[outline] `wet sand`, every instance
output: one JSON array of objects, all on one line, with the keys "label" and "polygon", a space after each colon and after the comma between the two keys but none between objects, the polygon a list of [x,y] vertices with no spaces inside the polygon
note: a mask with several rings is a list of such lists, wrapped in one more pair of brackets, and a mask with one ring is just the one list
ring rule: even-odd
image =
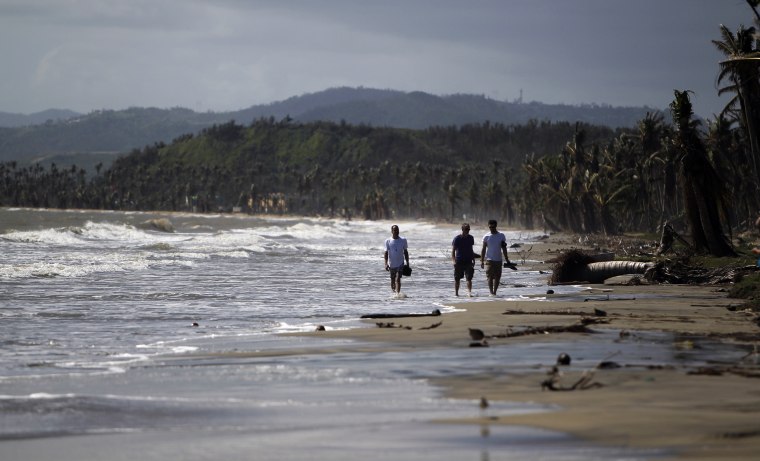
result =
[{"label": "wet sand", "polygon": [[[585,323],[591,331],[618,335],[621,343],[636,341],[647,333],[660,332],[672,339],[671,349],[705,354],[705,365],[696,367],[679,364],[677,360],[663,363],[629,363],[624,356],[609,357],[617,368],[598,368],[592,365],[558,367],[561,374],[552,384],[554,391],[542,386],[553,364],[512,370],[507,363],[503,369],[483,371],[473,375],[431,379],[447,397],[496,401],[532,402],[556,407],[556,411],[517,415],[505,415],[486,409],[477,419],[438,421],[444,423],[500,424],[528,426],[560,431],[603,445],[664,449],[673,454],[669,459],[733,460],[755,460],[760,452],[760,356],[757,352],[760,336],[757,315],[737,308],[742,300],[727,298],[726,287],[681,285],[619,285],[628,277],[619,277],[574,296],[547,296],[547,300],[465,302],[455,305],[463,310],[437,317],[409,317],[366,321],[370,323],[382,322],[387,327],[311,333],[328,337],[360,339],[366,347],[393,350],[480,346],[468,335],[468,328],[482,329],[489,348],[506,348],[518,341],[555,341],[559,344],[577,338],[594,340],[594,332],[552,332],[558,328]],[[738,353],[728,356],[711,357],[711,350],[700,350],[702,340],[713,343],[733,345]],[[564,243],[544,244],[542,254],[532,254],[538,261],[531,269],[549,269],[542,261],[549,260]],[[509,294],[509,275],[507,270],[500,293]],[[521,330],[536,333],[510,337]],[[567,390],[580,381],[584,387]]]}]

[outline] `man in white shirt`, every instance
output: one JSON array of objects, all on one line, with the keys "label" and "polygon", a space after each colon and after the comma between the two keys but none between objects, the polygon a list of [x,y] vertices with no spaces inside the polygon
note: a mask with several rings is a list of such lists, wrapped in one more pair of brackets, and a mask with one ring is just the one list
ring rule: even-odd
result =
[{"label": "man in white shirt", "polygon": [[499,286],[502,273],[502,253],[506,260],[507,264],[511,264],[509,260],[505,235],[497,230],[497,221],[492,219],[488,221],[489,233],[483,237],[483,244],[481,252],[481,269],[487,265],[486,272],[490,294],[495,296]]},{"label": "man in white shirt", "polygon": [[385,250],[384,254],[385,266],[385,270],[390,272],[391,282],[391,287],[395,294],[399,294],[401,290],[401,281],[404,262],[409,265],[408,245],[406,239],[399,236],[399,228],[396,224],[391,227],[392,237],[385,241]]}]

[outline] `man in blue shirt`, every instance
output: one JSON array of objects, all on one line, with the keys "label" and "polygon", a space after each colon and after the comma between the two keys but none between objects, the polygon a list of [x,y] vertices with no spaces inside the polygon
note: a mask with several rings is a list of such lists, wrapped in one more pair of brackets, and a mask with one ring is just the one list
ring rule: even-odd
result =
[{"label": "man in blue shirt", "polygon": [[461,234],[459,234],[453,239],[451,256],[454,267],[455,287],[455,295],[458,296],[461,280],[464,276],[467,282],[468,296],[472,297],[472,280],[474,272],[475,254],[473,250],[474,243],[474,237],[469,234],[470,226],[468,223],[463,223],[461,227]]}]

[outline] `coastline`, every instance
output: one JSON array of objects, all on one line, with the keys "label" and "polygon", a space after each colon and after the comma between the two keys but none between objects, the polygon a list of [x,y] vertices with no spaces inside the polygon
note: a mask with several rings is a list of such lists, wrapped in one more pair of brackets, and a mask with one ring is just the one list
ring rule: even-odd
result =
[{"label": "coastline", "polygon": [[[621,285],[619,277],[572,296],[547,295],[547,300],[497,300],[454,303],[458,311],[438,317],[405,317],[380,320],[386,327],[322,331],[302,334],[360,341],[362,349],[397,350],[470,347],[477,345],[469,336],[468,328],[482,328],[490,350],[507,347],[515,342],[555,342],[559,345],[581,339],[594,344],[612,335],[621,348],[650,341],[648,334],[660,335],[665,341],[661,348],[672,352],[674,359],[631,362],[624,354],[608,358],[615,367],[601,368],[595,366],[610,355],[608,349],[559,369],[562,376],[555,381],[557,392],[541,387],[554,363],[550,362],[515,368],[505,363],[503,368],[483,370],[475,374],[433,378],[428,381],[449,398],[537,403],[557,410],[509,416],[487,409],[475,418],[436,421],[440,423],[501,424],[535,427],[563,432],[602,445],[666,449],[672,456],[665,459],[754,460],[760,450],[760,356],[757,352],[760,331],[755,314],[737,309],[742,300],[728,298],[725,287],[684,285]],[[533,258],[549,261],[566,242],[552,238]],[[569,325],[585,323],[590,332],[552,332]],[[681,363],[677,357],[682,354],[704,360],[704,364]],[[509,293],[509,273],[504,274],[500,295]],[[572,384],[582,381],[585,372],[588,388],[569,390]],[[549,262],[537,262],[529,269],[536,270],[550,269]],[[518,332],[539,333],[510,336]],[[379,321],[365,320],[370,325]]]}]

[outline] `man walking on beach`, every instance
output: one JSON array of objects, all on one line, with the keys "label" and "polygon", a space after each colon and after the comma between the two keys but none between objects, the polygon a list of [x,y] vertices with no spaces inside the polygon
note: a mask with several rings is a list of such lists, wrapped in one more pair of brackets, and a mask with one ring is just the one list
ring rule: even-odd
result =
[{"label": "man walking on beach", "polygon": [[401,281],[404,262],[409,266],[409,260],[407,240],[399,235],[399,227],[396,225],[392,225],[391,230],[392,237],[385,240],[385,250],[384,254],[385,266],[385,270],[390,272],[392,290],[398,295],[401,290]]},{"label": "man walking on beach", "polygon": [[506,260],[507,264],[511,264],[509,260],[505,235],[497,230],[497,221],[492,219],[488,221],[489,233],[483,237],[483,244],[481,252],[481,269],[487,265],[486,272],[489,289],[491,296],[495,296],[499,286],[502,273],[502,253]]},{"label": "man walking on beach", "polygon": [[460,286],[460,282],[463,277],[466,279],[468,292],[468,296],[472,297],[472,280],[474,272],[475,256],[473,248],[475,242],[473,236],[469,234],[470,226],[468,223],[463,223],[461,227],[461,234],[459,234],[453,239],[451,256],[454,267],[455,287],[455,295],[458,296]]}]

